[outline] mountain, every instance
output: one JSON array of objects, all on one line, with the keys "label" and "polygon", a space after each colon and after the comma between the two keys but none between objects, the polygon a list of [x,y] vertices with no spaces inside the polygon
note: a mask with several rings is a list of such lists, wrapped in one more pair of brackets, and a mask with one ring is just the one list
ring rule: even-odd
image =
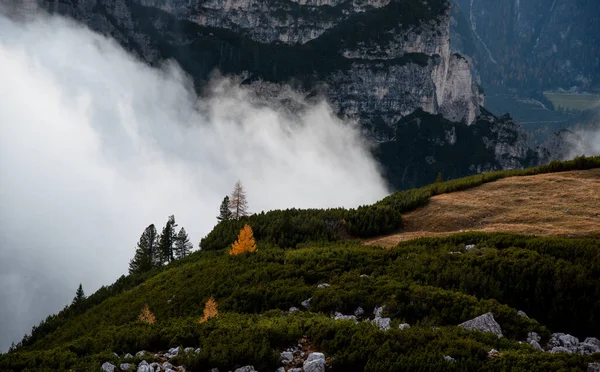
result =
[{"label": "mountain", "polygon": [[[198,92],[202,92],[214,69],[237,77],[267,100],[289,105],[289,97],[284,93],[291,88],[307,100],[327,99],[340,117],[360,121],[366,138],[375,144],[375,150],[393,189],[403,189],[423,185],[433,181],[438,171],[458,177],[486,170],[528,166],[542,163],[547,158],[535,156],[540,152],[533,148],[528,152],[527,138],[518,125],[508,124],[509,118],[497,118],[481,108],[483,96],[472,75],[472,67],[468,59],[451,50],[451,4],[445,0],[421,1],[410,0],[252,1],[173,1],[39,0],[39,7],[53,13],[68,16],[85,24],[90,28],[113,38],[149,64],[159,65],[166,59],[175,59],[193,79]],[[455,136],[431,138],[419,134],[420,143],[404,136],[407,120],[416,115],[424,122],[449,121],[457,128]],[[452,164],[440,160],[450,145],[466,154],[469,148],[481,149],[477,157],[456,156]],[[400,157],[395,154],[408,145],[426,149],[420,156]],[[490,128],[483,131],[506,134],[481,137],[481,122]],[[422,173],[404,174],[407,167],[434,170]],[[37,2],[30,0],[19,0],[29,5]],[[552,154],[550,158],[559,158],[560,154]]]},{"label": "mountain", "polygon": [[563,102],[545,94],[545,92],[571,92],[571,98],[581,102],[591,99],[591,106],[600,102],[597,94],[600,90],[600,61],[598,57],[600,50],[600,8],[595,0],[502,0],[498,1],[484,0],[454,0],[452,8],[452,49],[468,57],[480,83],[486,94],[486,108],[496,114],[511,113],[537,141],[541,141],[556,131],[587,122],[586,114],[580,115],[581,104],[565,106]]},{"label": "mountain", "polygon": [[[396,193],[375,204],[352,210],[286,210],[256,214],[237,221],[221,221],[201,243],[202,250],[155,270],[123,277],[85,299],[79,299],[58,314],[50,316],[7,354],[0,355],[0,370],[17,371],[74,370],[149,370],[158,363],[165,369],[196,371],[214,369],[243,371],[287,369],[298,366],[305,371],[401,371],[422,370],[501,371],[594,370],[600,363],[600,323],[596,315],[600,306],[600,251],[597,238],[600,220],[588,212],[600,205],[593,188],[598,181],[600,158],[581,158],[527,170],[493,172]],[[416,218],[419,206],[438,208],[441,197],[468,202],[462,195],[481,192],[500,201],[539,193],[543,182],[562,183],[578,191],[560,196],[574,201],[569,212],[557,216],[562,222],[586,218],[597,227],[590,233],[568,238],[570,231],[562,229],[560,238],[539,219],[539,237],[495,232],[465,232],[444,237],[432,237],[405,241],[388,248],[366,245],[353,238],[396,231],[404,222],[399,212],[405,213],[404,229],[412,230],[417,220],[426,228],[429,220]],[[226,254],[242,225],[251,225],[258,244],[258,251],[234,256]],[[516,200],[504,204],[504,213],[515,207],[515,214],[523,213]],[[439,226],[452,225],[455,214],[438,217]],[[579,201],[584,192],[592,195],[586,206]],[[554,195],[547,188],[542,193],[546,198]],[[515,184],[522,193],[514,193]]]}]

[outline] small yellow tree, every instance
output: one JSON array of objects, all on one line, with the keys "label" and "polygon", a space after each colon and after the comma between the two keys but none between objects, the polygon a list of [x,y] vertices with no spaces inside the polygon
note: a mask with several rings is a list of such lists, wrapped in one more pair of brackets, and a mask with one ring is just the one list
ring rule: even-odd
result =
[{"label": "small yellow tree", "polygon": [[248,252],[256,252],[257,250],[256,244],[253,236],[253,232],[250,226],[246,224],[241,230],[239,234],[238,238],[232,246],[232,247],[229,251],[229,255],[237,255]]},{"label": "small yellow tree", "polygon": [[139,320],[142,322],[150,324],[154,324],[156,320],[155,317],[150,310],[147,304],[145,304],[139,316]]},{"label": "small yellow tree", "polygon": [[202,323],[206,321],[211,318],[216,317],[218,314],[218,307],[217,303],[211,295],[207,301],[205,305],[204,313],[203,317],[199,320],[199,323]]}]

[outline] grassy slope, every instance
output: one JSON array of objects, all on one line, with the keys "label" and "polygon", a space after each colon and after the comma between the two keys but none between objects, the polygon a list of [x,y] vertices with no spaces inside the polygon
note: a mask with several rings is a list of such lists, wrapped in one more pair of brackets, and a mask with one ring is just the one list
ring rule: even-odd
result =
[{"label": "grassy slope", "polygon": [[[141,349],[160,350],[179,345],[201,347],[202,351],[195,359],[183,361],[195,371],[211,367],[231,368],[237,365],[253,364],[258,368],[274,370],[278,362],[278,350],[306,335],[322,350],[334,358],[334,370],[555,370],[582,370],[587,363],[600,357],[539,353],[516,341],[524,339],[527,332],[535,330],[547,339],[551,330],[571,333],[583,337],[600,335],[600,248],[597,240],[529,237],[507,234],[464,233],[444,238],[419,239],[403,243],[391,250],[362,245],[359,241],[302,244],[292,251],[260,242],[258,254],[231,258],[219,250],[198,252],[157,272],[138,277],[128,277],[90,297],[79,309],[67,309],[40,326],[35,336],[25,340],[15,352],[0,356],[0,370],[29,370],[95,369],[104,361],[115,361],[110,352],[133,353]],[[375,306],[384,304],[393,326],[408,321],[413,327],[408,331],[380,331],[370,324],[335,321],[329,317],[334,310],[349,314],[359,305],[370,313]],[[454,325],[488,311],[492,311],[507,337],[500,341],[493,336],[461,330]],[[212,295],[219,302],[220,317],[202,324],[197,323],[206,299]],[[482,176],[436,185],[435,194],[489,179]],[[141,324],[135,320],[146,302],[157,317],[156,325]],[[287,309],[311,297],[312,310],[288,315]],[[504,353],[501,358],[489,359],[486,354],[493,347]],[[443,355],[451,355],[457,359],[456,365],[443,362]],[[526,311],[533,319],[516,316],[517,308]],[[465,253],[464,244],[477,244],[477,249]],[[317,289],[317,283],[329,282],[332,287]],[[399,201],[397,194],[386,201]]]},{"label": "grassy slope", "polygon": [[427,205],[403,215],[404,227],[402,232],[368,240],[367,244],[392,247],[403,241],[425,236],[443,236],[463,231],[507,232],[548,236],[581,237],[600,237],[600,168],[590,170],[553,173],[522,177],[511,177],[463,191],[433,196]]}]

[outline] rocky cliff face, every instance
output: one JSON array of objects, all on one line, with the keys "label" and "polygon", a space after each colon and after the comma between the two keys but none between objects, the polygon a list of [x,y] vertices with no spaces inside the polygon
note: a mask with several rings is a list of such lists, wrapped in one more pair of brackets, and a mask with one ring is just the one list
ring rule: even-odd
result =
[{"label": "rocky cliff face", "polygon": [[[280,99],[280,93],[290,89],[303,97],[324,96],[337,110],[339,115],[359,120],[364,127],[366,136],[378,143],[404,147],[407,140],[397,131],[402,119],[418,111],[454,123],[461,123],[463,133],[443,137],[442,142],[452,139],[467,146],[483,146],[491,157],[483,163],[465,158],[464,164],[449,172],[458,176],[504,165],[514,167],[523,165],[517,160],[510,162],[493,159],[500,152],[522,153],[520,142],[491,143],[504,140],[510,136],[497,135],[483,143],[484,139],[473,135],[473,130],[463,129],[477,122],[483,98],[473,80],[469,60],[450,50],[450,9],[446,0],[417,1],[413,0],[209,0],[205,1],[177,0],[39,0],[41,6],[49,11],[75,18],[95,30],[113,37],[130,50],[152,65],[169,58],[174,59],[193,77],[198,88],[202,87],[215,68],[226,74],[242,76],[245,83],[264,97]],[[427,175],[417,176],[408,181],[390,181],[395,188],[412,187],[431,182]],[[411,161],[416,167],[432,165],[431,160],[412,156],[403,159],[381,158],[382,163]],[[488,127],[497,125],[493,120],[487,122]],[[438,141],[437,146],[446,146]]]}]

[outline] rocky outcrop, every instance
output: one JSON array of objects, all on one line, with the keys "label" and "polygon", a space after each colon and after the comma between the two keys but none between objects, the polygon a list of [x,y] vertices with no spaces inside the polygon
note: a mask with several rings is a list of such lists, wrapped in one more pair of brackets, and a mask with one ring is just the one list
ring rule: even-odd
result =
[{"label": "rocky outcrop", "polygon": [[325,357],[323,353],[314,352],[309,354],[306,360],[303,365],[304,372],[324,372],[326,363]]},{"label": "rocky outcrop", "polygon": [[500,325],[496,322],[492,313],[486,313],[475,318],[462,323],[457,326],[470,330],[477,330],[485,332],[490,332],[495,334],[499,337],[503,337],[502,332]]},{"label": "rocky outcrop", "polygon": [[108,362],[104,362],[101,367],[103,372],[114,372],[116,367],[112,364]]}]

